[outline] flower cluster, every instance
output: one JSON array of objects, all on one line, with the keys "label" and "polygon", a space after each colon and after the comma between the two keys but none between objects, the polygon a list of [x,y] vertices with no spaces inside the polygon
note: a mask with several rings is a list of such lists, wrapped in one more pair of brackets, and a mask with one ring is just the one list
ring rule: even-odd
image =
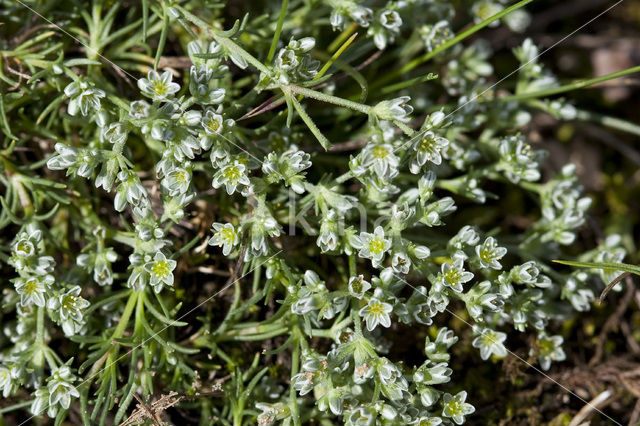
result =
[{"label": "flower cluster", "polygon": [[285,48],[282,48],[276,55],[272,74],[269,78],[263,76],[261,83],[266,87],[276,84],[280,84],[299,83],[311,80],[317,75],[320,62],[312,58],[309,52],[315,47],[315,39],[311,37],[307,37],[297,40],[292,39]]},{"label": "flower cluster", "polygon": [[68,410],[71,404],[72,398],[79,398],[79,393],[75,386],[72,384],[76,379],[67,365],[63,365],[53,371],[47,380],[47,385],[36,390],[34,399],[31,405],[31,411],[35,416],[46,410],[48,416],[54,418],[60,408]]},{"label": "flower cluster", "polygon": [[52,274],[55,263],[54,259],[50,256],[42,255],[43,233],[35,223],[29,223],[23,232],[16,236],[12,248],[12,255],[8,262],[18,271],[19,277],[13,280],[16,292],[20,297],[20,304],[24,307],[44,307],[46,304],[46,296],[53,287],[55,280]]}]

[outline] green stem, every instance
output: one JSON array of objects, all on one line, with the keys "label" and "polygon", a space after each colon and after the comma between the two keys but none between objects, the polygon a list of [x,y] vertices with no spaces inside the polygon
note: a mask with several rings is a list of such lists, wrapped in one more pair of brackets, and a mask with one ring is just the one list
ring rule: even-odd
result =
[{"label": "green stem", "polygon": [[622,131],[639,136],[640,136],[640,126],[631,122],[614,117],[607,116],[592,112],[583,110],[577,110],[577,114],[576,118],[582,120],[594,122],[610,128]]},{"label": "green stem", "polygon": [[375,385],[373,394],[372,399],[372,403],[374,403],[378,400],[381,390],[381,385],[379,379],[376,379],[375,381]]},{"label": "green stem", "polygon": [[438,74],[428,73],[427,75],[421,76],[405,81],[404,81],[387,86],[381,89],[381,94],[386,94],[395,92],[399,92],[398,91],[414,85],[433,80],[438,78],[439,76]]},{"label": "green stem", "polygon": [[284,86],[282,88],[292,92],[298,94],[328,103],[329,103],[348,108],[369,115],[373,107],[363,104],[345,99],[330,95],[324,94],[324,93],[298,86],[292,85]]},{"label": "green stem", "polygon": [[163,25],[158,43],[155,57],[154,62],[154,69],[156,71],[165,46],[170,25],[170,22],[165,2],[161,2],[162,9],[163,15],[162,17]]},{"label": "green stem", "polygon": [[516,94],[499,98],[495,100],[504,101],[519,101],[550,96],[588,87],[593,85],[599,83],[624,76],[635,73],[640,72],[640,66],[637,66],[596,78],[581,80],[565,85],[554,88],[526,93]]},{"label": "green stem", "polygon": [[350,277],[354,277],[357,275],[356,268],[356,256],[355,254],[351,254],[350,256],[349,254],[349,263],[348,261],[349,267],[349,271]]},{"label": "green stem", "polygon": [[34,365],[40,370],[44,369],[45,344],[45,334],[44,321],[45,307],[38,307],[36,313],[36,354],[34,357]]},{"label": "green stem", "polygon": [[[301,425],[298,403],[297,405],[297,392],[293,386],[290,386],[290,396],[289,394],[291,415],[294,425]],[[299,342],[294,342],[293,352],[291,358],[291,378],[298,373],[299,363],[300,349]]]},{"label": "green stem", "polygon": [[404,123],[397,120],[395,120],[392,122],[408,136],[410,137],[414,136],[415,133],[416,132]]},{"label": "green stem", "polygon": [[43,351],[45,357],[48,365],[51,370],[53,370],[58,367],[58,363],[57,363],[55,358],[53,357],[54,353],[50,348],[46,347],[45,347]]},{"label": "green stem", "polygon": [[465,39],[493,22],[526,5],[534,0],[521,0],[521,1],[507,8],[477,24],[444,43],[432,51],[428,52],[406,64],[396,72],[390,73],[373,85],[374,88],[381,86],[399,77],[403,74],[430,60],[434,57]]},{"label": "green stem", "polygon": [[[590,111],[576,109],[576,115],[575,119],[585,121],[596,123],[609,128],[629,133],[635,135],[640,136],[640,126],[634,123],[614,117],[604,115]],[[548,104],[540,100],[535,99],[527,101],[527,105],[548,113],[553,114]]]},{"label": "green stem", "polygon": [[0,415],[16,410],[27,407],[31,405],[33,401],[32,400],[28,400],[28,401],[21,402],[19,403],[4,407],[0,409]]},{"label": "green stem", "polygon": [[337,178],[336,178],[335,182],[338,184],[344,183],[346,181],[353,177],[353,173],[350,171],[349,171],[345,173]]}]

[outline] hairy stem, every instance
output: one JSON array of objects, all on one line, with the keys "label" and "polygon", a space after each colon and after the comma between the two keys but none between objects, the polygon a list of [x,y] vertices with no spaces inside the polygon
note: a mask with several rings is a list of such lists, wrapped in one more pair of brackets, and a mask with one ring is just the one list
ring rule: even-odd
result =
[{"label": "hairy stem", "polygon": [[302,87],[293,85],[289,85],[282,88],[292,92],[298,94],[328,103],[348,108],[369,115],[373,107],[363,104],[345,99]]}]

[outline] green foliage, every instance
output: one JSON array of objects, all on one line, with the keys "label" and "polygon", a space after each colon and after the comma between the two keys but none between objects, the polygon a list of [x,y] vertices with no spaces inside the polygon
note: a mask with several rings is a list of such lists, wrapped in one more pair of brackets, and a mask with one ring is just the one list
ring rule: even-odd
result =
[{"label": "green foliage", "polygon": [[[179,404],[171,420],[197,417],[201,423],[242,424],[461,424],[474,415],[474,394],[457,385],[466,372],[452,369],[453,346],[465,347],[484,363],[505,358],[518,333],[532,333],[530,352],[544,371],[565,358],[562,336],[552,335],[553,324],[590,309],[596,289],[612,279],[610,270],[559,270],[550,260],[567,256],[590,206],[570,163],[554,175],[542,174],[546,153],[529,143],[523,131],[532,118],[528,108],[540,108],[562,119],[574,119],[579,111],[564,99],[530,100],[599,82],[604,78],[563,86],[538,60],[539,50],[528,38],[513,53],[520,66],[511,96],[495,97],[491,47],[481,39],[468,44],[466,38],[486,27],[502,24],[521,32],[529,23],[525,0],[507,7],[507,1],[366,1],[342,0],[255,2],[239,17],[237,6],[198,1],[3,1],[0,119],[1,265],[4,276],[0,349],[0,388],[11,405],[0,408],[3,416],[28,407],[32,416],[48,416],[59,424],[72,416],[86,424],[113,424],[149,416],[132,402],[139,396],[150,404],[180,395],[162,409]],[[613,235],[569,265],[625,269],[620,237]],[[503,200],[520,200],[529,225],[519,228],[508,225]],[[417,357],[394,353],[395,334],[410,327]],[[457,336],[451,328],[452,316],[470,326],[467,337]],[[458,34],[457,14],[476,24]]]}]

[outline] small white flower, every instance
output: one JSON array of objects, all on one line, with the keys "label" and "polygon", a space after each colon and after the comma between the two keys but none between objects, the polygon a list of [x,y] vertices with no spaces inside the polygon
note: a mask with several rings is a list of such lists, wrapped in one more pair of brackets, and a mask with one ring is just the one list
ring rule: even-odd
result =
[{"label": "small white flower", "polygon": [[240,240],[240,235],[233,225],[228,223],[224,224],[215,222],[212,226],[214,233],[207,244],[214,246],[223,247],[223,253],[226,257],[235,246],[239,244]]},{"label": "small white flower", "polygon": [[475,247],[476,254],[480,263],[483,268],[488,268],[498,270],[502,269],[502,266],[499,261],[507,252],[506,248],[498,246],[494,237],[488,237],[483,244]]},{"label": "small white flower", "polygon": [[157,101],[163,101],[172,96],[180,90],[180,86],[176,83],[172,83],[172,75],[170,71],[163,72],[162,75],[158,74],[154,69],[148,72],[147,78],[142,78],[138,80],[138,86],[142,93],[144,95]]},{"label": "small white flower", "polygon": [[[67,375],[60,374],[59,371],[54,371],[53,376],[53,380],[50,380],[47,385],[49,393],[49,405],[53,406],[59,403],[62,408],[67,409],[70,407],[72,397],[79,398],[79,391],[70,383],[76,379],[70,373]],[[62,366],[57,370],[68,370],[68,366]]]},{"label": "small white flower", "polygon": [[220,134],[224,127],[224,121],[223,116],[217,113],[213,109],[208,109],[203,116],[201,123],[204,129],[207,134],[212,135]]},{"label": "small white flower", "polygon": [[382,226],[375,227],[374,234],[364,232],[359,236],[353,236],[351,243],[353,247],[360,249],[359,256],[363,258],[370,258],[374,264],[379,264],[383,259],[385,254],[391,246],[391,241],[385,238],[385,234]]},{"label": "small white flower", "polygon": [[150,283],[156,293],[159,293],[164,285],[171,287],[173,286],[174,278],[172,271],[176,268],[177,262],[171,259],[167,259],[165,255],[161,252],[157,252],[154,257],[154,260],[145,264],[144,268],[150,275]]},{"label": "small white flower", "polygon": [[349,417],[349,424],[358,425],[374,425],[375,423],[376,412],[372,408],[365,406],[359,406],[356,410],[352,411]]},{"label": "small white flower", "polygon": [[32,415],[40,415],[43,411],[47,410],[47,415],[51,418],[55,417],[57,410],[57,406],[49,404],[49,392],[46,387],[42,387],[37,389],[35,393],[35,398],[34,398],[30,408]]},{"label": "small white flower", "polygon": [[391,326],[391,320],[389,315],[393,309],[392,305],[381,301],[374,297],[369,300],[368,304],[359,311],[359,315],[363,317],[366,322],[366,326],[369,331],[373,331],[378,324],[380,324],[387,328]]},{"label": "small white flower", "polygon": [[291,385],[303,396],[310,392],[315,387],[314,380],[314,372],[306,371],[301,373],[297,374],[291,378]]},{"label": "small white flower", "polygon": [[441,272],[438,276],[437,282],[438,282],[458,293],[462,293],[463,289],[462,283],[463,284],[471,280],[474,276],[474,274],[465,270],[463,264],[463,260],[459,258],[452,263],[444,262],[441,267]]},{"label": "small white flower", "polygon": [[402,20],[398,12],[391,10],[384,10],[380,15],[380,23],[386,28],[390,30],[397,31],[402,24]]},{"label": "small white flower", "polygon": [[362,154],[362,166],[372,168],[376,175],[382,179],[388,179],[397,175],[397,170],[399,163],[399,158],[394,154],[392,145],[388,144],[367,144]]},{"label": "small white flower", "polygon": [[47,162],[47,167],[52,170],[62,170],[66,169],[75,165],[78,159],[78,149],[61,143],[56,143],[54,147],[57,155],[51,157]]},{"label": "small white flower", "polygon": [[399,274],[408,274],[411,266],[411,262],[407,254],[403,252],[395,252],[392,257],[392,267],[395,272]]},{"label": "small white flower", "polygon": [[[562,347],[563,341],[563,337],[558,335],[556,336],[551,336],[541,335],[538,340],[538,360],[542,369],[547,370],[549,369],[552,361],[562,361],[566,359],[566,355]],[[535,349],[531,349],[531,354],[535,353]]]},{"label": "small white flower", "polygon": [[146,101],[142,100],[137,100],[139,101],[134,101],[130,103],[129,113],[132,117],[136,119],[140,119],[147,118],[150,112],[150,105]]},{"label": "small white flower", "polygon": [[454,396],[447,393],[443,396],[443,410],[442,415],[452,419],[456,424],[460,425],[464,423],[466,415],[473,413],[476,409],[470,404],[465,402],[467,395],[466,391],[462,391]]},{"label": "small white flower", "polygon": [[83,318],[83,310],[91,304],[89,302],[80,296],[81,287],[75,286],[58,297],[58,308],[60,316],[63,320],[71,319],[79,323]]},{"label": "small white flower", "polygon": [[480,351],[480,355],[483,360],[487,360],[493,354],[501,358],[505,357],[507,354],[507,350],[503,343],[506,339],[507,335],[502,332],[498,332],[487,328],[476,330],[480,334],[472,341],[472,346],[478,348]]},{"label": "small white flower", "polygon": [[292,50],[288,48],[285,48],[280,50],[276,58],[276,66],[283,70],[288,70],[293,69],[298,66],[299,62],[296,53]]},{"label": "small white flower", "polygon": [[246,166],[238,161],[236,160],[232,163],[225,166],[214,175],[212,185],[214,188],[218,188],[224,184],[228,194],[231,195],[236,191],[238,186],[242,185],[246,187],[250,186],[250,181],[246,174]]},{"label": "small white flower", "polygon": [[184,168],[176,168],[167,174],[162,181],[162,186],[169,191],[170,196],[177,196],[185,193],[188,191],[191,181],[191,172]]},{"label": "small white flower", "polygon": [[48,288],[53,284],[54,280],[53,276],[49,275],[37,276],[24,278],[22,277],[15,279],[14,284],[16,291],[20,296],[20,304],[23,306],[27,306],[33,304],[40,307],[44,307],[46,302],[45,298],[45,294]]},{"label": "small white flower", "polygon": [[416,153],[415,161],[418,166],[423,166],[428,161],[429,161],[436,165],[440,165],[442,162],[442,157],[441,152],[449,145],[449,141],[445,138],[441,137],[430,131],[428,131],[414,143],[413,148]]},{"label": "small white flower", "polygon": [[335,210],[331,209],[323,216],[319,235],[316,242],[317,246],[321,248],[322,252],[332,251],[336,249],[339,243],[338,230],[338,216]]},{"label": "small white flower", "polygon": [[0,389],[4,398],[7,398],[16,391],[19,387],[20,367],[15,366],[15,365],[7,367],[0,365]]},{"label": "small white flower", "polygon": [[266,207],[263,205],[257,209],[255,217],[252,220],[252,225],[250,230],[251,242],[251,250],[254,255],[266,255],[268,251],[268,237],[276,237],[280,235],[281,229],[277,221],[273,217]]},{"label": "small white flower", "polygon": [[371,288],[371,284],[365,280],[363,275],[359,275],[356,277],[350,277],[348,284],[349,293],[354,297],[358,299],[362,299],[366,291]]},{"label": "small white flower", "polygon": [[89,111],[93,110],[97,111],[101,110],[100,99],[105,97],[105,92],[99,89],[91,88],[84,82],[73,82],[65,87],[64,92],[70,99],[68,109],[68,113],[73,116],[79,112],[84,116],[88,115]]},{"label": "small white flower", "polygon": [[126,170],[122,170],[117,176],[121,183],[116,190],[116,194],[114,198],[114,206],[117,211],[122,211],[125,209],[127,201],[131,206],[141,206],[150,204],[147,194],[147,192],[136,173]]}]

